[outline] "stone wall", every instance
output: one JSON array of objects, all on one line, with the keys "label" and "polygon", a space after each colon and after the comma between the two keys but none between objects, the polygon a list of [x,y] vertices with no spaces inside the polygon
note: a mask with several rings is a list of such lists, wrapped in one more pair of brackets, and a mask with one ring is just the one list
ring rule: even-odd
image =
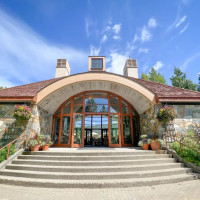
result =
[{"label": "stone wall", "polygon": [[[183,134],[187,134],[187,129],[191,126],[200,126],[200,105],[178,105],[174,104],[176,105],[169,105],[172,106],[176,109],[177,115],[175,120],[174,121],[174,126],[175,132],[178,136]],[[161,124],[157,119],[157,114],[162,105],[157,105],[153,106],[147,111],[141,115],[140,116],[140,120],[141,134],[156,133],[158,133],[161,137],[165,130],[164,125]]]},{"label": "stone wall", "polygon": [[150,133],[158,133],[160,137],[161,135],[162,137],[163,129],[162,125],[157,119],[157,113],[162,106],[160,105],[154,105],[156,106],[152,106],[151,108],[141,115],[140,116],[140,130],[142,135],[144,134],[146,135]]},{"label": "stone wall", "polygon": [[5,103],[1,103],[0,106],[0,147],[1,147],[7,144],[15,139],[24,133],[30,137],[31,137],[36,133],[49,134],[51,133],[52,121],[52,117],[49,113],[38,106],[34,105],[30,106],[32,107],[32,116],[27,123],[23,123],[23,124],[17,122],[13,116],[14,114],[14,108],[16,104],[12,103],[9,104]]},{"label": "stone wall", "polygon": [[177,136],[178,135],[186,134],[187,133],[187,129],[191,126],[200,126],[200,105],[173,105],[171,106],[175,107],[177,114],[176,119],[174,121],[174,125]]}]

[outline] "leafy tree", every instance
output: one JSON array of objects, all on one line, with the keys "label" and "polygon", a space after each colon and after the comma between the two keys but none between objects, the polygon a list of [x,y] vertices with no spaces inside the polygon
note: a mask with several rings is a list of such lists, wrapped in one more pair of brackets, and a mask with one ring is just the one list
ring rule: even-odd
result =
[{"label": "leafy tree", "polygon": [[153,66],[148,74],[142,73],[141,77],[144,81],[145,80],[151,81],[159,83],[166,84],[166,81],[164,77],[161,73],[157,72]]},{"label": "leafy tree", "polygon": [[196,88],[197,84],[194,84],[190,79],[186,79],[186,73],[184,73],[177,67],[175,67],[174,70],[174,74],[170,80],[172,81],[172,85],[176,87],[178,87],[191,90],[196,90]]},{"label": "leafy tree", "polygon": [[0,86],[0,89],[4,89],[3,86]]}]

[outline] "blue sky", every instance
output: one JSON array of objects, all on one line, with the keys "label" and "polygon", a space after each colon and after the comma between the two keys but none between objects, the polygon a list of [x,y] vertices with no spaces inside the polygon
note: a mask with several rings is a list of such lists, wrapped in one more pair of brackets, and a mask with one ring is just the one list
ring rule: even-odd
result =
[{"label": "blue sky", "polygon": [[200,70],[200,1],[195,0],[116,0],[30,0],[0,0],[0,84],[7,87],[29,83],[54,78],[55,73],[56,59],[60,58],[64,58],[68,59],[71,69],[72,74],[88,71],[88,56],[97,55],[102,55],[106,56],[106,63],[107,71],[122,74],[123,67],[126,59],[130,56],[138,61],[139,76],[143,72],[147,73],[150,69],[153,66],[164,75],[170,85],[171,83],[169,79],[172,75],[174,66],[180,67],[183,71],[187,73],[187,77],[197,83]]}]

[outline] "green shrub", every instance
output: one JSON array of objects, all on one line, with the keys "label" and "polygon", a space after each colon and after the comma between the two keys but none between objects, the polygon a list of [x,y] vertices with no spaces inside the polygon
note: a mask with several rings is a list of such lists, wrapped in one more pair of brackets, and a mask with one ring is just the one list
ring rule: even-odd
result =
[{"label": "green shrub", "polygon": [[[4,148],[4,149],[0,151],[0,163],[4,161],[5,160],[6,160],[7,155],[8,147]],[[16,151],[16,149],[15,144],[11,144],[9,154],[9,156],[13,155]]]},{"label": "green shrub", "polygon": [[[182,152],[180,149],[180,144],[177,142],[175,142],[170,144],[170,148],[176,151],[177,154],[187,162],[190,162],[195,164],[199,166],[200,166],[200,155],[197,151],[196,148],[198,148],[198,144],[196,147],[195,144],[193,149],[192,142],[189,146],[188,144],[188,147],[183,145],[182,148]],[[183,144],[187,144],[189,143],[185,143]],[[188,141],[187,138],[186,140]]]}]

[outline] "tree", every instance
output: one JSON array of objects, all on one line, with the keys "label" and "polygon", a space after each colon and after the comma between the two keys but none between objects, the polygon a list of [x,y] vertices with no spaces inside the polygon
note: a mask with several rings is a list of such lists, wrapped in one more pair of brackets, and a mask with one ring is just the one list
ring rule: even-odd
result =
[{"label": "tree", "polygon": [[172,81],[172,85],[176,87],[178,87],[191,90],[196,90],[196,88],[197,84],[194,84],[190,79],[186,79],[186,73],[184,73],[177,67],[175,67],[174,70],[174,74],[170,80]]},{"label": "tree", "polygon": [[159,83],[166,84],[166,81],[163,75],[156,71],[154,67],[152,67],[152,68],[148,74],[142,73],[141,77],[144,81],[145,80],[151,81]]},{"label": "tree", "polygon": [[198,74],[199,76],[198,75],[198,80],[197,91],[199,91],[200,93],[200,73]]},{"label": "tree", "polygon": [[3,86],[0,86],[0,89],[4,89]]}]

